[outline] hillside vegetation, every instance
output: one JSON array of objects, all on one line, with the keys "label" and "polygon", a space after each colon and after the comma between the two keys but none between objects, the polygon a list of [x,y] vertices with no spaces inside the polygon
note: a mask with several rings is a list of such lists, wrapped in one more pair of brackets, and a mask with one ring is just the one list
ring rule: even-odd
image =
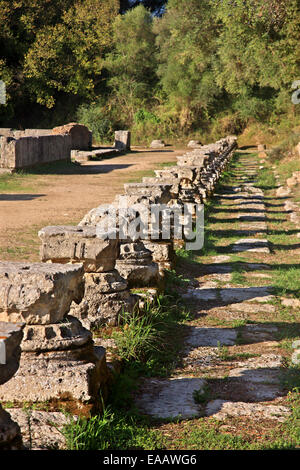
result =
[{"label": "hillside vegetation", "polygon": [[217,138],[226,133],[241,133],[247,128],[260,129],[271,136],[278,131],[286,133],[300,122],[300,105],[292,104],[293,84],[300,76],[300,0],[188,0],[151,1],[137,2],[110,0],[0,0],[0,77],[7,84],[7,104],[0,107],[0,126],[29,127],[46,127],[59,124],[69,120],[78,120],[90,126],[98,140],[108,141],[116,128],[131,128],[135,142],[146,142],[154,136],[175,139],[196,135],[205,140]]}]

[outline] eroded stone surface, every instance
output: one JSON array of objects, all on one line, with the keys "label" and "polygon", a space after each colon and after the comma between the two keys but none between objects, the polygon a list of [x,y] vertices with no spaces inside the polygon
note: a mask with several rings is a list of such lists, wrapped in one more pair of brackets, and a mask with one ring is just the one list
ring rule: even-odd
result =
[{"label": "eroded stone surface", "polygon": [[188,347],[195,348],[206,346],[215,347],[224,345],[231,346],[235,344],[237,337],[237,332],[233,329],[222,328],[204,327],[190,327],[190,333],[185,342]]},{"label": "eroded stone surface", "polygon": [[39,236],[42,241],[41,250],[41,260],[45,262],[50,261],[54,263],[83,263],[85,272],[104,272],[113,270],[119,253],[119,243],[117,239],[110,238],[107,234],[102,237],[99,236],[99,232],[95,227],[73,226],[48,226],[39,231]]},{"label": "eroded stone surface", "polygon": [[105,357],[105,350],[100,347],[95,347],[91,344],[73,350],[45,352],[41,353],[23,352],[21,358],[19,368],[14,377],[8,382],[0,387],[0,401],[33,402],[41,402],[53,399],[59,399],[63,396],[71,398],[82,402],[95,401],[99,396],[100,387],[105,387],[109,377]]},{"label": "eroded stone surface", "polygon": [[69,310],[70,305],[73,300],[77,302],[81,300],[83,293],[83,270],[82,265],[68,265],[37,263],[28,263],[0,262],[0,321],[25,322],[28,324],[44,324],[55,323],[61,321]]},{"label": "eroded stone surface", "polygon": [[139,396],[136,400],[136,404],[141,412],[157,418],[168,419],[178,417],[182,419],[189,419],[200,415],[200,406],[195,403],[194,396],[194,392],[203,390],[205,383],[203,379],[188,377],[177,377],[179,378],[164,379],[160,380],[156,379],[150,379],[145,382]]},{"label": "eroded stone surface", "polygon": [[263,419],[269,419],[280,422],[286,421],[289,417],[291,413],[290,409],[284,406],[278,405],[263,404],[257,403],[235,402],[218,399],[208,403],[206,407],[206,415],[221,421],[225,420],[229,417],[237,417],[246,416],[250,419],[255,421]]},{"label": "eroded stone surface", "polygon": [[26,325],[24,332],[24,337],[22,343],[22,351],[29,352],[50,351],[61,350],[59,351],[72,349],[80,347],[92,341],[92,336],[90,331],[86,330],[76,318],[69,316],[62,322],[57,324],[41,325]]},{"label": "eroded stone surface", "polygon": [[266,287],[249,287],[245,288],[229,287],[225,289],[220,289],[220,296],[223,302],[227,304],[231,304],[235,302],[253,301],[258,302],[260,301],[267,302],[271,299],[270,295],[272,291],[272,287]]},{"label": "eroded stone surface", "polygon": [[32,410],[26,411],[20,408],[12,408],[9,411],[13,419],[20,427],[24,446],[26,450],[62,450],[66,449],[66,443],[65,438],[61,431],[66,425],[70,424],[71,420],[76,421],[76,417],[67,417],[63,412],[51,412]]}]

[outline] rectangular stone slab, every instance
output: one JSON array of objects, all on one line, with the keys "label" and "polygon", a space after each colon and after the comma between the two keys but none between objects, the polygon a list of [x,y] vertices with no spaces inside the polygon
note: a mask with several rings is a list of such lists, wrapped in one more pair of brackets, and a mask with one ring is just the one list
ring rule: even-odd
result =
[{"label": "rectangular stone slab", "polygon": [[68,312],[72,301],[80,302],[83,294],[83,268],[81,264],[73,265],[34,263],[6,262],[0,262],[0,321],[23,322],[30,324],[47,324],[56,323],[62,320]]},{"label": "rectangular stone slab", "polygon": [[51,261],[55,263],[83,263],[85,272],[107,272],[113,270],[119,253],[119,243],[117,239],[107,238],[100,238],[97,234],[96,227],[70,226],[48,226],[39,231],[39,236],[42,241],[40,253],[42,261]]}]

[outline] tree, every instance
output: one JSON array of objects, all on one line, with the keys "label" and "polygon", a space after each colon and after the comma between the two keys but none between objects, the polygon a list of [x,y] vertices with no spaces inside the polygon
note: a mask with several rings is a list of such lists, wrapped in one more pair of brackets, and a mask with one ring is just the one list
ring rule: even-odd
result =
[{"label": "tree", "polygon": [[118,12],[118,0],[107,1],[103,0],[77,0],[69,9],[64,12],[60,22],[45,27],[39,30],[33,43],[25,56],[24,70],[30,92],[36,96],[37,102],[50,108],[54,106],[57,93],[62,92],[73,95],[77,95],[85,98],[93,96],[94,87],[100,82],[103,63],[103,58],[111,43],[112,23]]},{"label": "tree", "polygon": [[214,79],[213,68],[214,57],[216,53],[216,40],[218,33],[218,26],[212,13],[212,8],[209,0],[183,2],[179,0],[169,0],[166,14],[160,19],[156,19],[155,31],[157,35],[157,42],[160,52],[158,73],[161,79],[161,83],[169,104],[173,111],[175,117],[179,122],[181,129],[188,131],[195,122],[208,114],[210,108],[220,93]]},{"label": "tree", "polygon": [[162,15],[164,11],[165,7],[166,4],[168,0],[120,0],[120,12],[123,14],[130,9],[134,8],[139,5],[141,4],[146,8],[156,15]]},{"label": "tree", "polygon": [[129,11],[124,15],[117,17],[114,24],[113,41],[114,50],[107,56],[105,64],[110,76],[108,83],[111,89],[111,94],[118,109],[123,115],[127,117],[127,122],[132,123],[134,114],[139,108],[144,106],[152,100],[157,81],[156,71],[157,65],[155,57],[156,50],[155,45],[155,35],[152,29],[153,20],[151,14],[141,5]]},{"label": "tree", "polygon": [[277,97],[277,103],[282,102],[282,96],[285,95],[285,106],[289,100],[291,84],[300,73],[300,53],[298,45],[300,34],[300,19],[299,0],[291,0],[287,2],[283,0],[236,0],[229,3],[221,1],[217,2],[216,12],[223,25],[218,41],[218,59],[216,63],[216,80],[219,86],[224,87],[227,92],[236,97],[236,108],[249,115],[256,117],[265,117],[266,105],[269,110],[275,106]]}]

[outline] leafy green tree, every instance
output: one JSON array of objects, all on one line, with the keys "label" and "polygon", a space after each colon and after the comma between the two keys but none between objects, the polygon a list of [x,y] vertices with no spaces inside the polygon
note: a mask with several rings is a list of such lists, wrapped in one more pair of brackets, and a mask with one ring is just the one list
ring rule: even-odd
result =
[{"label": "leafy green tree", "polygon": [[36,97],[37,102],[50,108],[54,106],[57,93],[61,92],[86,98],[93,96],[94,87],[101,82],[101,73],[103,65],[103,58],[111,43],[111,29],[112,23],[117,14],[119,5],[117,0],[112,0],[108,3],[104,0],[77,0],[74,5],[64,12],[60,22],[46,27],[39,30],[33,43],[25,56],[24,73],[28,83],[28,88]]},{"label": "leafy green tree", "polygon": [[210,0],[183,2],[179,0],[169,0],[166,14],[160,19],[156,20],[155,30],[157,34],[157,42],[160,52],[158,73],[161,79],[161,84],[167,98],[168,104],[173,111],[181,129],[189,131],[195,122],[209,114],[209,110],[221,93],[215,83],[213,68],[214,59],[216,52],[216,39],[218,35],[218,25],[214,19]]},{"label": "leafy green tree", "polygon": [[300,0],[291,0],[287,2],[283,0],[237,0],[229,2],[216,2],[216,13],[222,24],[221,33],[218,40],[218,58],[216,62],[215,75],[217,84],[237,99],[239,106],[245,111],[247,107],[250,115],[258,118],[261,110],[264,118],[265,103],[269,102],[274,108],[277,96],[280,103],[284,94],[286,107],[290,99],[290,91],[292,83],[300,74],[300,52],[298,47],[300,34]]},{"label": "leafy green tree", "polygon": [[129,11],[125,15],[117,17],[114,24],[113,35],[113,42],[114,50],[107,56],[105,64],[110,76],[108,83],[110,87],[116,111],[126,117],[128,124],[132,123],[135,112],[140,108],[147,106],[153,99],[157,82],[156,70],[157,66],[156,59],[155,35],[152,29],[152,25],[153,21],[150,12],[141,5]]}]

